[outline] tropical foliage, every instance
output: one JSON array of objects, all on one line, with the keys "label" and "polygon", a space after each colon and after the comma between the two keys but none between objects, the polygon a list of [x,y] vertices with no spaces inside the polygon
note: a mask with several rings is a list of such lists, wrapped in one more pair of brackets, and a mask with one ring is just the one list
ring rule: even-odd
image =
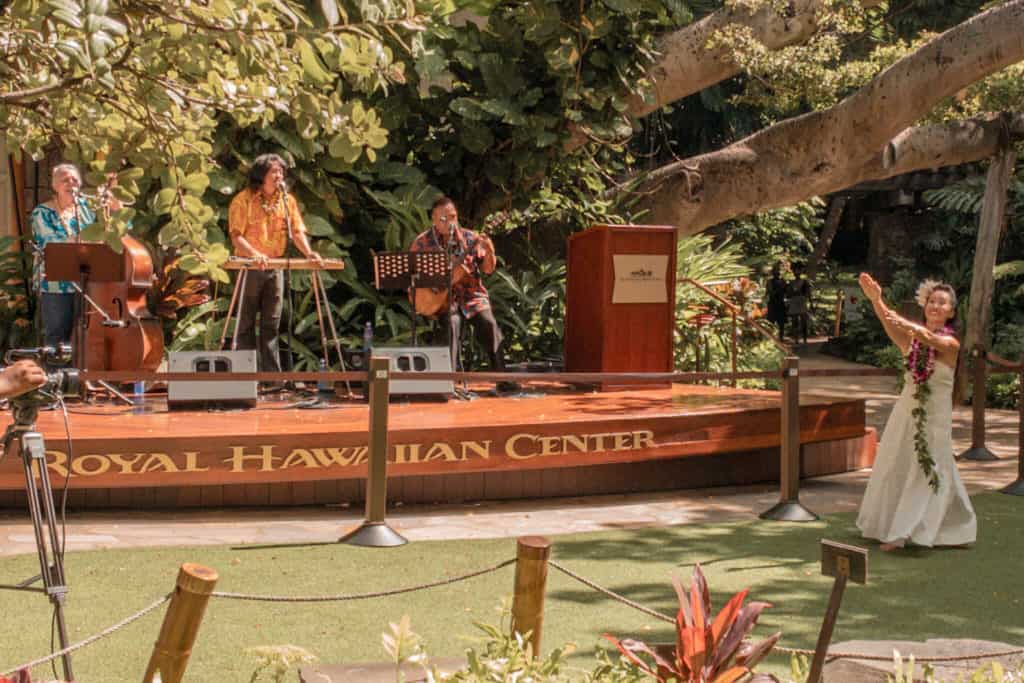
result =
[{"label": "tropical foliage", "polygon": [[[676,642],[671,655],[666,657],[641,641],[629,639],[619,640],[609,635],[604,636],[613,643],[631,663],[660,682],[729,683],[751,675],[755,666],[769,653],[781,636],[779,632],[755,644],[746,640],[761,612],[770,605],[761,601],[744,604],[748,591],[744,590],[733,596],[716,616],[712,617],[709,588],[698,563],[694,568],[690,587],[685,590],[677,577],[672,577],[679,604],[676,620]],[[768,675],[756,675],[750,680],[775,680]]]}]

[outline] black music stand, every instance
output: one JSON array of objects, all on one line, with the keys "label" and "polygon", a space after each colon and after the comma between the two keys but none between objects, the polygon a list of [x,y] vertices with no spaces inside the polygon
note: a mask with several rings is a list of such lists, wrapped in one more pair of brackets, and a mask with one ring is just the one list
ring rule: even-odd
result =
[{"label": "black music stand", "polygon": [[84,370],[85,352],[85,345],[88,323],[85,313],[86,309],[85,293],[88,289],[89,282],[102,282],[121,281],[125,279],[125,268],[123,255],[117,253],[104,243],[64,242],[52,242],[45,245],[44,252],[44,271],[48,281],[68,281],[78,283],[79,290],[76,294],[76,306],[79,317],[77,324],[79,330],[78,343],[73,346],[73,366]]},{"label": "black music stand", "polygon": [[412,345],[417,346],[417,328],[418,316],[415,305],[415,291],[419,288],[446,289],[450,287],[451,271],[449,256],[443,251],[409,251],[407,252],[387,252],[373,253],[374,285],[377,290],[409,290],[412,300],[410,310],[412,329]]}]

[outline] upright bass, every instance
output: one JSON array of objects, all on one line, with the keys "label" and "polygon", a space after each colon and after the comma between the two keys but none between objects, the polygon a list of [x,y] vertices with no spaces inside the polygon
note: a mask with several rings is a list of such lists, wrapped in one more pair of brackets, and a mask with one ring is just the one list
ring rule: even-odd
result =
[{"label": "upright bass", "polygon": [[84,310],[87,317],[84,368],[92,370],[156,370],[163,358],[164,342],[162,326],[158,318],[147,309],[146,296],[155,279],[153,261],[146,247],[134,237],[123,236],[123,279],[104,282],[90,280],[85,293],[95,306],[87,305]]}]

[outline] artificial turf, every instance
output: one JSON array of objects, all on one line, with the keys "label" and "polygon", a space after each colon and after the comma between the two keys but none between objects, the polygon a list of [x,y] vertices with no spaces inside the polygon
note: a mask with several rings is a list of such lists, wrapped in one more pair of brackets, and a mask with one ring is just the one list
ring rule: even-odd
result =
[{"label": "artificial turf", "polygon": [[[848,586],[833,641],[856,639],[976,638],[1024,644],[1024,576],[1021,571],[1024,499],[989,492],[972,498],[979,516],[979,541],[970,549],[911,549],[888,555],[860,539],[850,514],[833,515],[814,523],[794,524],[758,521],[615,530],[552,537],[552,558],[574,571],[661,612],[674,615],[676,602],[669,578],[676,573],[688,584],[694,562],[702,564],[716,610],[736,591],[749,587],[751,599],[771,602],[753,635],[783,631],[782,646],[813,648],[833,580],[820,574],[820,538],[870,547],[868,584]],[[356,594],[424,583],[486,567],[515,556],[515,539],[419,542],[393,549],[369,549],[336,544],[281,546],[219,546],[68,552],[65,562],[71,592],[65,613],[73,642],[102,630],[171,590],[180,564],[192,561],[218,570],[220,591],[286,595]],[[512,591],[513,568],[507,567],[492,574],[448,586],[372,600],[318,604],[240,602],[216,598],[209,605],[185,679],[193,681],[247,681],[256,665],[245,648],[281,644],[300,645],[330,663],[385,660],[380,634],[406,613],[433,657],[459,656],[476,635],[473,620],[497,623],[496,605]],[[544,627],[544,650],[572,640],[579,646],[571,664],[590,668],[601,635],[605,632],[657,642],[672,641],[671,626],[606,598],[553,569],[549,576]],[[140,680],[162,620],[162,609],[74,655],[76,678],[88,683]],[[49,651],[51,609],[41,594],[0,591],[0,672]],[[39,571],[35,554],[0,559],[0,583],[12,583]],[[766,666],[780,674],[788,668],[786,661],[776,656]],[[50,673],[40,667],[34,675],[42,679]]]}]

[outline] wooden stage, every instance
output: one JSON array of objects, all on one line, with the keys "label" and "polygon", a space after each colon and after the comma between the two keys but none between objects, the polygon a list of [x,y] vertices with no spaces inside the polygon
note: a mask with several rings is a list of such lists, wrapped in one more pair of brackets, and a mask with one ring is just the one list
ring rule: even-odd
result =
[{"label": "wooden stage", "polygon": [[[392,402],[389,412],[389,500],[410,503],[562,496],[745,484],[779,479],[779,393],[681,384],[672,388],[591,393],[545,384],[517,397],[481,396],[474,401],[428,402]],[[284,401],[261,401],[256,409],[227,411],[167,411],[162,397],[155,397],[141,414],[126,406],[77,404],[69,407],[73,450],[70,458],[61,411],[42,411],[37,424],[46,441],[48,466],[55,489],[71,474],[69,503],[73,508],[239,506],[357,503],[363,500],[366,474],[368,406],[357,402],[340,402],[325,410],[298,409]],[[804,476],[814,476],[864,468],[874,462],[875,432],[865,429],[864,401],[803,397],[800,413]],[[24,476],[20,459],[5,457],[0,463],[0,507],[24,507]]]}]

